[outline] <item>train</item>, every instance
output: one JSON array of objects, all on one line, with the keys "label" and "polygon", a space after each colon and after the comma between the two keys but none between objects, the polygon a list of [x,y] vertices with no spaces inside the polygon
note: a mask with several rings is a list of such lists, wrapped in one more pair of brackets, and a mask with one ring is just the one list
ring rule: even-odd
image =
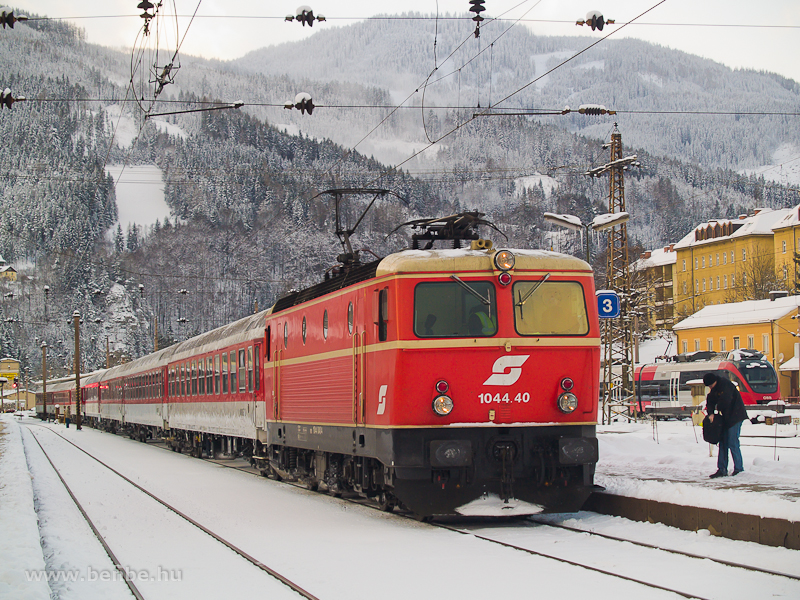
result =
[{"label": "train", "polygon": [[761,352],[751,349],[739,349],[728,352],[718,353],[703,351],[675,356],[671,361],[641,365],[635,369],[636,398],[639,411],[645,412],[654,409],[660,412],[671,409],[681,410],[692,405],[689,381],[702,379],[706,373],[713,372],[733,382],[739,390],[745,405],[769,404],[780,399],[779,380],[775,369]]},{"label": "train", "polygon": [[[598,454],[596,431],[599,393],[600,333],[592,267],[574,256],[541,250],[499,248],[476,234],[482,213],[463,213],[441,220],[429,219],[413,237],[412,247],[363,264],[348,252],[320,283],[288,293],[268,309],[132,361],[81,378],[82,423],[125,434],[142,441],[161,439],[173,450],[200,457],[243,456],[266,477],[285,480],[334,495],[353,494],[370,499],[385,511],[399,506],[424,519],[445,515],[510,515],[578,511],[597,486],[593,483]],[[48,385],[48,413],[56,402],[75,411],[75,382]],[[432,247],[442,238],[450,247]]]}]

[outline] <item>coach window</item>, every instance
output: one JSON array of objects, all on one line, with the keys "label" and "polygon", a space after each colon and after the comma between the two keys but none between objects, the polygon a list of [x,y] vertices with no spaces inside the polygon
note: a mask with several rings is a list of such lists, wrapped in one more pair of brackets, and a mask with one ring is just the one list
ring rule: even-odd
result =
[{"label": "coach window", "polygon": [[495,289],[491,282],[470,280],[464,284],[454,281],[421,283],[415,287],[414,298],[414,333],[419,337],[488,337],[497,334],[497,313]]},{"label": "coach window", "polygon": [[218,353],[214,358],[214,393],[218,395],[220,392],[220,357]]},{"label": "coach window", "polygon": [[228,357],[227,353],[222,353],[222,367],[221,371],[222,385],[222,394],[228,394]]},{"label": "coach window", "polygon": [[590,331],[583,288],[578,282],[562,281],[554,282],[548,281],[543,283],[539,281],[520,281],[514,284],[512,297],[514,304],[515,326],[519,335],[586,335]]},{"label": "coach window", "polygon": [[254,385],[256,391],[260,390],[261,369],[260,352],[260,348],[257,344],[254,354],[255,372],[255,378]]},{"label": "coach window", "polygon": [[209,356],[206,360],[206,393],[209,395],[213,394],[213,357]]},{"label": "coach window", "polygon": [[327,340],[328,332],[328,313],[327,308],[324,312],[323,319],[323,336],[325,340]]},{"label": "coach window", "polygon": [[196,361],[191,361],[191,386],[192,388],[191,395],[197,395],[198,391],[197,378],[197,365]]},{"label": "coach window", "polygon": [[199,395],[205,395],[205,358],[200,358],[198,362],[198,391]]},{"label": "coach window", "polygon": [[237,392],[237,380],[236,357],[236,351],[230,351],[230,391],[232,394]]},{"label": "coach window", "polygon": [[304,346],[306,343],[307,328],[306,323],[306,318],[304,315],[302,323],[302,339]]},{"label": "coach window", "polygon": [[248,392],[253,392],[253,347],[249,346],[247,349],[247,384]]},{"label": "coach window", "polygon": [[[239,392],[246,392],[246,352],[244,348],[238,350],[238,366]],[[252,384],[250,387],[252,388]]]},{"label": "coach window", "polygon": [[175,388],[174,387],[174,370],[170,369],[168,372],[169,388],[169,394],[171,397],[175,395],[174,392]]},{"label": "coach window", "polygon": [[185,396],[186,394],[185,370],[185,365],[181,362],[180,369],[180,396]]}]

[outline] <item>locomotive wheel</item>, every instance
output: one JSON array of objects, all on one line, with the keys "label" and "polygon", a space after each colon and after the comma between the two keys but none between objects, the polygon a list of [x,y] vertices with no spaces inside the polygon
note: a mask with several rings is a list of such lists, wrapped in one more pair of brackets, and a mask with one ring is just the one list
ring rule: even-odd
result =
[{"label": "locomotive wheel", "polygon": [[381,492],[378,498],[378,505],[380,509],[385,512],[392,512],[396,505],[396,501],[391,493]]}]

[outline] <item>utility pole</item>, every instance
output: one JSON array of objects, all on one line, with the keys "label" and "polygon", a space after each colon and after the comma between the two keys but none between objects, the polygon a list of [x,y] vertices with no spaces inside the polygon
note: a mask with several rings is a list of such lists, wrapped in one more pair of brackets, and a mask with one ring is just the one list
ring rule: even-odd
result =
[{"label": "utility pole", "polygon": [[46,360],[47,346],[46,342],[43,341],[41,345],[42,353],[42,384],[43,406],[43,417],[46,423],[48,419],[47,408],[47,364]]},{"label": "utility pole", "polygon": [[[634,329],[629,256],[628,247],[627,225],[624,223],[609,229],[606,270],[607,288],[616,292],[620,296],[621,312],[618,318],[603,319],[602,330],[604,353],[603,424],[610,422],[614,414],[631,420],[635,398],[634,365]],[[592,178],[609,173],[609,214],[626,212],[624,192],[624,179],[623,172],[631,166],[640,166],[636,156],[623,157],[621,136],[615,124],[610,143],[610,162],[587,172]]]},{"label": "utility pole", "polygon": [[82,408],[81,404],[80,369],[81,362],[80,359],[80,313],[76,309],[73,314],[74,333],[75,341],[74,360],[75,382],[76,416],[76,429],[81,431],[81,412]]}]

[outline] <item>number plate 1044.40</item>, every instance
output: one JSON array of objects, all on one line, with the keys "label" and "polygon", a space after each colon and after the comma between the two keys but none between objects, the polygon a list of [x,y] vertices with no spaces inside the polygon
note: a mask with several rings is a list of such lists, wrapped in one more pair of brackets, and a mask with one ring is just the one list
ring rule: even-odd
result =
[{"label": "number plate 1044.40", "polygon": [[513,393],[514,392],[502,394],[498,393],[493,394],[491,393],[485,393],[479,394],[479,399],[481,404],[502,403],[528,403],[530,400],[530,396],[529,392]]}]

